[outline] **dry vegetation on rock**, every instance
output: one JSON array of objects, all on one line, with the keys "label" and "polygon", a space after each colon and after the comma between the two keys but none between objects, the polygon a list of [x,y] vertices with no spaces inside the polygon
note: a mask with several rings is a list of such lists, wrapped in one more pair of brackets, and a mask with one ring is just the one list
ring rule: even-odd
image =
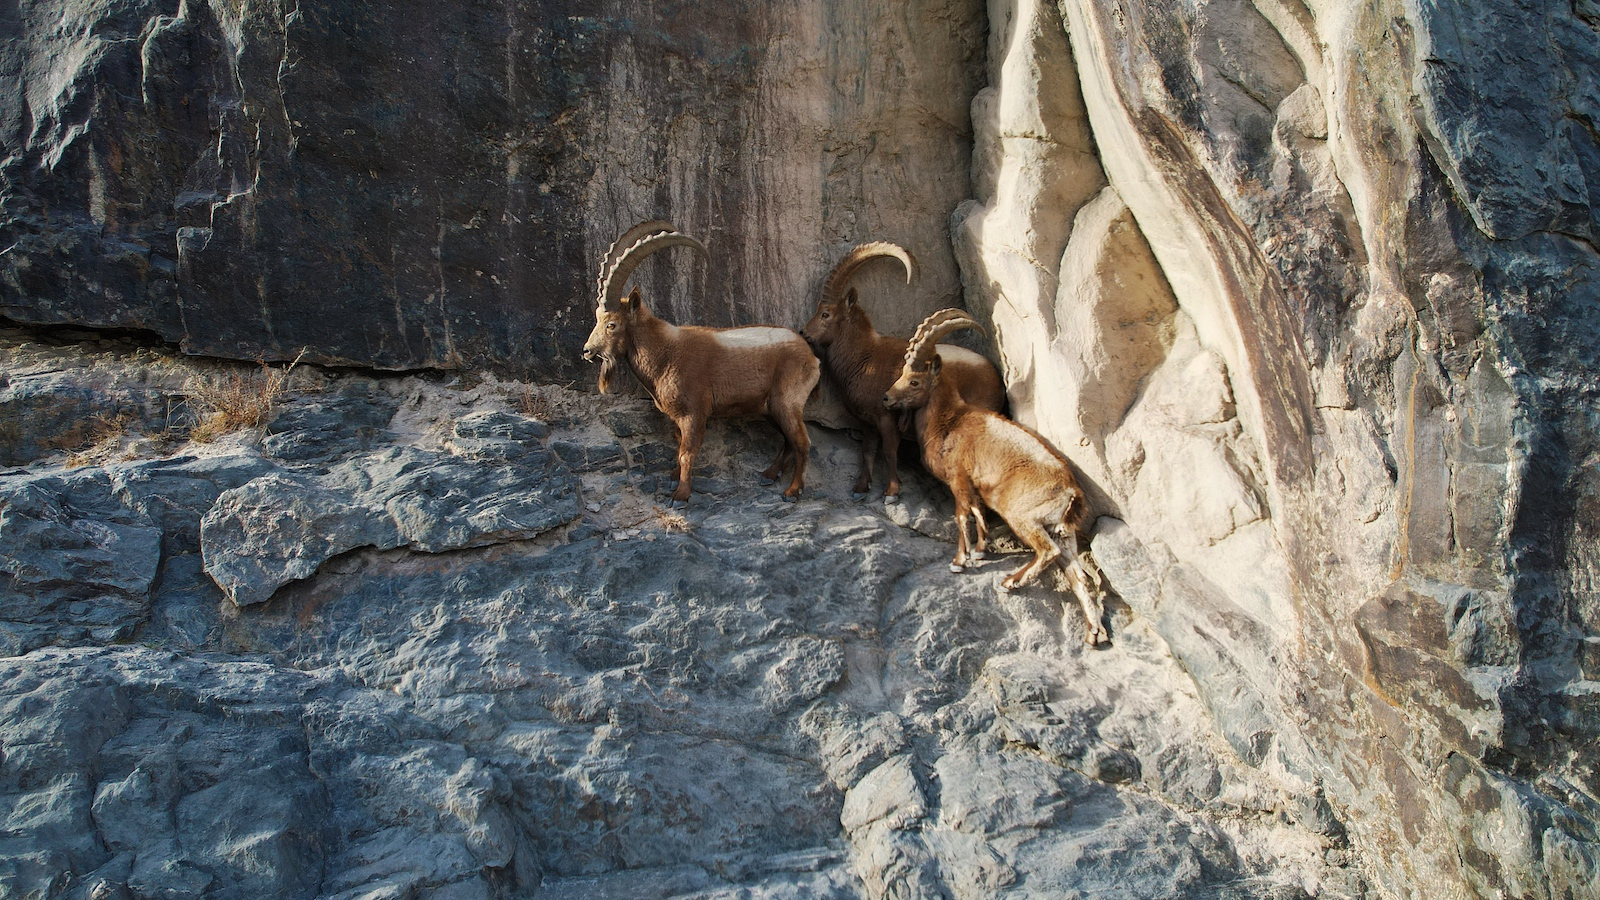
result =
[{"label": "dry vegetation on rock", "polygon": [[303,349],[287,366],[275,366],[262,362],[257,370],[230,368],[219,373],[197,374],[186,380],[184,386],[188,417],[192,422],[187,436],[196,443],[207,443],[223,435],[246,429],[261,428],[268,424],[279,405],[289,393],[291,377],[307,351]]}]

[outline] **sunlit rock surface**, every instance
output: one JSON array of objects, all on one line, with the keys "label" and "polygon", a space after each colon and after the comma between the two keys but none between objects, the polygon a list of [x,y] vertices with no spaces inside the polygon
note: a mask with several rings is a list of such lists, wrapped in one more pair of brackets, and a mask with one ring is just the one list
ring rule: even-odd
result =
[{"label": "sunlit rock surface", "polygon": [[989,85],[974,99],[976,199],[956,212],[954,234],[970,301],[994,323],[1016,412],[1075,457],[1107,514],[1094,545],[1111,583],[1169,644],[1240,756],[1318,784],[1357,846],[1371,854],[1382,891],[1402,896],[1593,897],[1600,867],[1596,828],[1600,597],[1595,591],[1596,398],[1600,304],[1589,185],[1600,184],[1600,154],[1590,120],[1600,94],[1589,75],[1600,51],[1594,11],[1583,4],[1442,6],[1225,0],[1179,5],[1072,0],[1059,4],[991,3]]},{"label": "sunlit rock surface", "polygon": [[[7,594],[0,618],[18,733],[1,738],[5,877],[47,896],[94,889],[169,894],[481,894],[839,896],[1593,896],[1600,881],[1600,422],[1600,297],[1595,242],[1600,7],[1592,3],[1251,0],[788,4],[759,9],[623,3],[377,7],[62,0],[0,8],[0,315],[22,322],[136,329],[200,354],[465,370],[577,380],[595,260],[615,233],[644,216],[666,216],[710,243],[708,261],[656,260],[638,272],[652,304],[674,321],[799,324],[827,267],[854,241],[896,239],[920,259],[916,284],[866,269],[861,296],[881,330],[903,334],[928,310],[962,301],[986,323],[1018,416],[1072,456],[1100,513],[1093,548],[1113,590],[1113,651],[1087,654],[1049,591],[996,602],[997,562],[972,579],[950,578],[943,489],[921,482],[898,508],[847,505],[835,479],[855,469],[849,438],[818,439],[814,496],[789,508],[750,487],[745,463],[771,451],[764,425],[725,427],[684,532],[652,506],[673,447],[642,404],[568,411],[470,384],[357,378],[285,406],[264,435],[201,452],[135,440],[136,459],[108,462],[81,449],[110,430],[150,435],[171,423],[181,375],[108,337],[86,358],[64,350],[12,351],[0,382],[0,466],[0,551]],[[224,782],[223,748],[287,773],[250,832],[221,839],[199,794]],[[399,725],[294,728],[262,750],[203,691],[268,666],[239,703],[277,722],[336,722],[354,695]],[[134,776],[151,728],[195,714],[201,749]],[[416,841],[438,841],[429,869],[408,867]],[[71,701],[70,671],[104,694]]]},{"label": "sunlit rock surface", "polygon": [[[1023,559],[1001,555],[970,575],[948,572],[951,506],[943,488],[909,472],[901,504],[853,503],[854,444],[819,428],[807,495],[794,505],[755,478],[779,438],[764,422],[714,424],[691,507],[681,516],[662,507],[673,449],[667,421],[640,402],[491,381],[471,387],[416,377],[383,381],[305,371],[266,431],[64,468],[58,455],[0,475],[0,812],[0,892],[17,897],[796,897],[981,896],[1362,896],[1367,874],[1322,800],[1293,777],[1236,754],[1145,613],[1114,604],[1110,648],[1088,649],[1075,603],[1048,584],[1002,597],[995,584]],[[7,354],[16,368],[55,364],[77,352],[29,345]],[[41,524],[100,539],[41,550]],[[350,473],[388,471],[398,459],[414,464],[398,476],[357,483]],[[33,562],[43,556],[81,574],[51,580]],[[278,520],[235,530],[246,511],[276,509]],[[330,410],[369,409],[325,429]]]}]

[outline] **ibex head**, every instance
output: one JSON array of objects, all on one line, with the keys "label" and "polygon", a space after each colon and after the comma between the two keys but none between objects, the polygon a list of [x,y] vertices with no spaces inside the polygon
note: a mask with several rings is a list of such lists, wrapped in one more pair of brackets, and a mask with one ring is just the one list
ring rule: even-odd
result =
[{"label": "ibex head", "polygon": [[637,286],[624,298],[622,291],[635,268],[652,253],[670,246],[692,246],[703,254],[706,250],[698,240],[677,231],[669,222],[647,221],[634,226],[613,242],[601,264],[597,284],[596,324],[584,346],[583,356],[587,360],[599,359],[602,364],[599,380],[600,392],[607,392],[612,383],[617,366],[633,349],[635,325],[649,313],[644,308],[641,294]]},{"label": "ibex head", "polygon": [[910,341],[901,375],[885,394],[883,403],[890,409],[915,410],[927,404],[938,381],[943,366],[937,351],[937,343],[944,336],[955,331],[969,328],[983,331],[982,327],[965,312],[957,309],[943,309],[932,314],[920,324]]},{"label": "ibex head", "polygon": [[908,285],[914,276],[915,261],[908,251],[890,242],[871,242],[856,246],[838,262],[824,283],[822,294],[814,314],[800,333],[814,346],[823,347],[830,345],[849,321],[865,316],[857,304],[858,296],[854,287],[841,296],[843,286],[859,267],[871,259],[888,256],[900,261],[905,270]]}]

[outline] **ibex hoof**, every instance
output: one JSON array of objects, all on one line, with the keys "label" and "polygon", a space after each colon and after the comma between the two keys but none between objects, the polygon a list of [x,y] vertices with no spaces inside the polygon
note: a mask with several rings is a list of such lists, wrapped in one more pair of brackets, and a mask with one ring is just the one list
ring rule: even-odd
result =
[{"label": "ibex hoof", "polygon": [[684,509],[688,507],[689,503],[687,499],[682,500],[676,499],[672,499],[669,504],[669,507],[673,509]]},{"label": "ibex hoof", "polygon": [[795,503],[798,499],[797,495],[792,496],[784,493],[783,497],[783,501],[787,503]]},{"label": "ibex hoof", "polygon": [[965,567],[961,564],[952,562],[949,566],[950,571],[953,573],[959,574],[965,571]]},{"label": "ibex hoof", "polygon": [[896,504],[900,502],[900,498],[898,494],[888,495],[886,494],[884,498],[885,504]]},{"label": "ibex hoof", "polygon": [[1006,583],[1003,581],[998,584],[997,589],[1000,594],[1009,594],[1013,591],[1015,586]]},{"label": "ibex hoof", "polygon": [[760,484],[764,486],[770,486],[776,483],[777,479],[764,474],[759,477]]},{"label": "ibex hoof", "polygon": [[974,560],[982,561],[988,559],[986,551],[979,550],[977,551],[973,551],[971,555]]},{"label": "ibex hoof", "polygon": [[853,491],[851,497],[853,501],[858,502],[864,501],[869,496],[868,492],[862,491]]}]

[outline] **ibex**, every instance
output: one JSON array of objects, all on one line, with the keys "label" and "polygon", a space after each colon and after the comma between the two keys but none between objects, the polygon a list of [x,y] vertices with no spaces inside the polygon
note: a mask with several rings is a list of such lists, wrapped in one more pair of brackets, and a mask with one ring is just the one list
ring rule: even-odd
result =
[{"label": "ibex", "polygon": [[[816,351],[839,388],[847,411],[864,424],[859,473],[852,490],[857,500],[865,497],[870,489],[873,461],[880,451],[888,474],[884,502],[897,502],[900,491],[897,463],[900,440],[899,416],[884,407],[881,398],[899,374],[908,345],[906,339],[882,335],[875,330],[853,287],[841,296],[841,289],[861,266],[874,258],[889,257],[901,262],[909,285],[916,266],[909,252],[891,242],[872,242],[856,246],[836,264],[824,283],[815,313],[801,331]],[[998,411],[1004,408],[1005,391],[1001,378],[991,362],[975,352],[945,344],[939,348],[945,360],[945,373],[961,396],[976,407]]]},{"label": "ibex", "polygon": [[[1084,493],[1077,483],[1067,460],[1038,434],[991,411],[977,408],[963,399],[943,371],[937,339],[955,330],[981,327],[963,311],[946,308],[930,316],[919,327],[905,355],[901,374],[881,400],[890,409],[922,409],[924,418],[920,433],[926,467],[950,487],[955,500],[958,548],[950,570],[961,573],[974,559],[983,559],[988,533],[980,510],[983,503],[998,513],[1035,555],[1031,561],[1001,581],[1001,591],[1009,591],[1034,581],[1044,569],[1062,557],[1062,552],[1047,529],[1059,528],[1071,551],[1062,568],[1088,622],[1087,639],[1091,645],[1109,639],[1101,621],[1103,614],[1101,576],[1092,562],[1078,552],[1078,534],[1088,514]],[[976,511],[976,546],[969,552],[967,522]]]},{"label": "ibex", "polygon": [[654,316],[644,305],[638,286],[625,298],[621,292],[634,269],[652,253],[671,246],[689,246],[705,254],[704,245],[665,222],[648,221],[632,227],[612,244],[601,264],[597,285],[596,324],[584,347],[585,360],[600,359],[599,389],[608,392],[618,364],[623,360],[679,431],[677,485],[671,496],[673,506],[686,505],[690,496],[693,463],[702,444],[707,418],[767,414],[784,436],[784,448],[762,477],[774,481],[793,466],[793,477],[783,496],[794,501],[802,490],[811,442],[801,414],[820,377],[820,364],[804,340],[791,329],[767,326],[724,328],[675,326]]}]

